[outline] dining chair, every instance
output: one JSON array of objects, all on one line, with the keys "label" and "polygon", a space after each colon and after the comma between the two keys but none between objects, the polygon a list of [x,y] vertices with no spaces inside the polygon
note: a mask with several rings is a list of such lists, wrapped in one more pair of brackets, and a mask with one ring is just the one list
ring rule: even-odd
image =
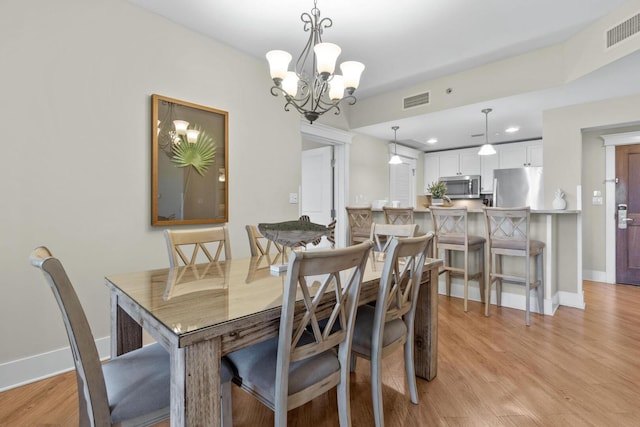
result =
[{"label": "dining chair", "polygon": [[[251,256],[256,256],[269,255],[271,252],[272,244],[276,251],[277,254],[283,254],[284,249],[285,247],[264,237],[255,225],[246,225],[245,227],[247,232]],[[264,241],[266,241],[266,246],[262,246]]]},{"label": "dining chair", "polygon": [[[464,281],[464,310],[466,313],[468,306],[469,280],[478,280],[481,301],[485,301],[484,282],[484,271],[485,259],[484,254],[486,239],[481,236],[468,234],[468,220],[466,207],[459,208],[435,207],[431,206],[432,225],[435,235],[435,247],[436,255],[441,249],[444,255],[443,259],[444,263],[442,271],[445,275],[447,296],[451,296],[451,279],[452,275],[462,276]],[[453,266],[452,254],[453,251],[462,253],[463,258],[462,267]],[[470,253],[478,253],[478,266],[475,272],[470,272]]]},{"label": "dining chair", "polygon": [[[198,255],[201,251],[210,262],[218,261],[223,249],[225,259],[231,259],[231,251],[228,230],[227,226],[198,229],[186,230],[176,230],[166,229],[164,233],[170,260],[170,267],[176,267],[180,265],[180,259],[184,265],[191,265],[198,262]],[[206,244],[218,245],[214,256],[212,256]],[[191,257],[187,257],[184,251],[185,247],[192,247]]]},{"label": "dining chair", "polygon": [[[544,281],[543,256],[545,245],[542,241],[530,239],[530,206],[513,208],[485,207],[484,211],[486,222],[490,258],[488,273],[489,279],[486,287],[485,306],[485,315],[489,317],[489,306],[491,287],[494,282],[496,283],[496,300],[497,306],[501,306],[502,283],[506,282],[525,286],[525,325],[530,326],[530,291],[535,288],[538,299],[538,310],[540,314],[544,314]],[[504,256],[520,257],[524,259],[524,275],[507,274],[503,273],[502,262]],[[535,281],[533,280],[530,263],[531,256],[535,259],[536,269]]]},{"label": "dining chair", "polygon": [[[150,426],[170,418],[170,355],[160,344],[155,343],[113,358],[102,365],[87,318],[72,284],[60,261],[44,246],[35,249],[30,256],[30,263],[41,270],[51,289],[61,311],[75,364],[79,403],[79,426]],[[232,366],[224,360],[221,366],[222,400],[222,426],[231,427],[230,382],[233,373]]]},{"label": "dining chair", "polygon": [[349,240],[351,245],[365,241],[369,238],[371,226],[373,220],[373,216],[371,206],[366,207],[346,207],[349,224]]},{"label": "dining chair", "polygon": [[[228,356],[238,370],[234,382],[274,411],[274,425],[279,427],[286,426],[288,410],[298,407],[337,386],[337,403],[341,427],[351,426],[349,382],[351,340],[355,315],[364,271],[372,242],[368,241],[360,244],[337,249],[322,249],[311,251],[292,251],[288,265],[284,286],[279,331],[278,336],[246,348],[232,352]],[[322,318],[327,318],[327,322],[318,322]],[[296,303],[299,296],[304,301]],[[336,297],[333,301],[328,296]]]},{"label": "dining chair", "polygon": [[414,211],[413,207],[397,207],[383,206],[383,211],[385,216],[385,220],[387,224],[414,224]]},{"label": "dining chair", "polygon": [[418,226],[417,224],[389,224],[373,223],[370,229],[370,240],[374,241],[374,246],[371,252],[372,260],[380,260],[384,259],[386,253],[392,237],[413,237],[416,235]]},{"label": "dining chair", "polygon": [[414,321],[419,290],[426,258],[428,254],[434,234],[430,232],[422,236],[402,238],[393,237],[389,244],[381,277],[375,306],[365,304],[360,306],[357,311],[352,342],[352,358],[351,369],[355,370],[355,361],[358,356],[370,360],[370,365],[374,418],[376,427],[384,426],[384,415],[382,393],[382,359],[400,347],[404,346],[404,361],[411,402],[417,405],[418,401],[413,352]]}]

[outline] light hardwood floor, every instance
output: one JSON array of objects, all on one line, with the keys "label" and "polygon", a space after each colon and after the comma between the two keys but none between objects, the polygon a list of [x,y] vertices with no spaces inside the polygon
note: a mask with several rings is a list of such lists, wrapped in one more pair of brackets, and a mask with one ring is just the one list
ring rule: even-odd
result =
[{"label": "light hardwood floor", "polygon": [[[489,319],[482,316],[482,304],[470,301],[467,314],[462,309],[462,299],[440,296],[439,331],[439,375],[431,382],[418,380],[420,405],[410,404],[403,373],[402,351],[383,361],[384,403],[386,426],[640,426],[640,287],[585,282],[586,311],[563,307],[552,317],[533,314],[530,328],[524,326],[524,311],[492,307]],[[5,392],[0,394],[0,426],[77,426],[77,403],[75,376],[69,373]],[[338,426],[335,392],[331,392],[289,413],[289,426]],[[354,427],[373,425],[368,363],[361,359],[352,378],[352,418]],[[267,426],[273,423],[272,412],[234,386],[233,395],[234,426]]]}]

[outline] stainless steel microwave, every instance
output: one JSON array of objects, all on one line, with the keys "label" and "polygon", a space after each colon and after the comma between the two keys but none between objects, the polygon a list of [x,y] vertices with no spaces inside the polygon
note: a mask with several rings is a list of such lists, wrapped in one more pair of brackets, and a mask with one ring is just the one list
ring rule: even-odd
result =
[{"label": "stainless steel microwave", "polygon": [[473,199],[481,197],[480,193],[481,189],[480,182],[480,175],[459,175],[461,176],[440,177],[439,181],[444,182],[447,187],[446,195],[451,199]]}]

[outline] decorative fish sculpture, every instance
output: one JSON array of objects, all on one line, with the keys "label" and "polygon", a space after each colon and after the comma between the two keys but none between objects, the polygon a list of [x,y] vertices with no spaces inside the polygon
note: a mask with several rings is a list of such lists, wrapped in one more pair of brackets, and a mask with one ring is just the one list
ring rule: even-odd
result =
[{"label": "decorative fish sculpture", "polygon": [[333,245],[335,244],[335,227],[336,221],[334,220],[327,226],[310,222],[309,216],[304,215],[298,220],[281,222],[277,223],[262,223],[258,224],[258,229],[265,238],[288,247],[304,246],[310,242],[317,246],[320,242],[322,236],[326,236],[328,241]]}]

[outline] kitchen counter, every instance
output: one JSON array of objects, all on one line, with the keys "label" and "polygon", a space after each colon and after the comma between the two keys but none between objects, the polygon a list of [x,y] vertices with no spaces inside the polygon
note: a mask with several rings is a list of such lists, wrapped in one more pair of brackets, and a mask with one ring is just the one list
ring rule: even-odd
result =
[{"label": "kitchen counter", "polygon": [[[545,282],[544,311],[545,315],[553,315],[560,305],[567,305],[573,307],[584,308],[584,298],[580,286],[577,293],[570,293],[562,289],[561,284],[569,278],[577,276],[578,283],[582,283],[582,266],[580,262],[582,258],[581,235],[581,210],[566,210],[544,209],[531,211],[531,221],[530,226],[531,238],[545,243],[544,264],[544,278]],[[482,206],[466,204],[469,214],[468,220],[469,234],[486,237],[486,223]],[[524,288],[516,285],[505,284],[502,296],[502,306],[524,310],[525,304]],[[432,222],[429,208],[422,207],[414,209],[415,222],[419,225],[419,231],[426,232],[432,230]],[[504,268],[506,273],[510,270],[519,271],[523,268],[521,259],[505,259]],[[469,281],[469,298],[480,302],[480,293],[477,281]],[[452,282],[452,296],[462,297],[464,288],[461,280],[454,278]],[[570,252],[576,253],[576,262],[558,262],[558,253]],[[372,209],[375,222],[385,222],[382,209]],[[439,292],[445,294],[444,276],[440,277]],[[472,259],[472,270],[477,269],[478,259]],[[532,311],[537,312],[538,308],[534,298],[532,302]],[[491,300],[495,304],[495,286]],[[454,258],[454,262],[459,264],[461,260]],[[575,246],[570,242],[578,242]]]}]

